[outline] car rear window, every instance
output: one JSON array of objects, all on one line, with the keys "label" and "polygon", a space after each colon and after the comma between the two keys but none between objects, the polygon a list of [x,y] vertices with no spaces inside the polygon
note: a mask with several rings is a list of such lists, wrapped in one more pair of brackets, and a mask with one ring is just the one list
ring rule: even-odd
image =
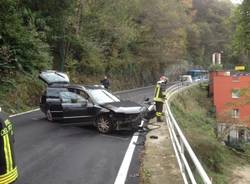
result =
[{"label": "car rear window", "polygon": [[69,79],[67,75],[64,73],[53,71],[46,71],[42,72],[39,76],[40,78],[48,84],[59,83],[69,83]]},{"label": "car rear window", "polygon": [[65,91],[69,91],[67,89],[63,88],[48,88],[47,91],[47,97],[50,97],[59,98],[59,93]]}]

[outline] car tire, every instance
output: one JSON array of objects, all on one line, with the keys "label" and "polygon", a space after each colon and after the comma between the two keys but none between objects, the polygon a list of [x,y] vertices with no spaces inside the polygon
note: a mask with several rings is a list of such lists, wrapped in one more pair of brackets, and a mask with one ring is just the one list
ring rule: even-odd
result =
[{"label": "car tire", "polygon": [[100,133],[106,134],[110,133],[113,129],[113,124],[110,119],[106,116],[103,115],[101,116],[97,119],[97,128]]},{"label": "car tire", "polygon": [[48,121],[53,122],[53,117],[51,111],[48,109],[46,112],[46,117]]}]

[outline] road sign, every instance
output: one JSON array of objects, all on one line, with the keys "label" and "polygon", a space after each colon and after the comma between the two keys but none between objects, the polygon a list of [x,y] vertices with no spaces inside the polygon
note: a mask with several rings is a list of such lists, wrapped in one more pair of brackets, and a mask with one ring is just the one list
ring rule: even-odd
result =
[{"label": "road sign", "polygon": [[235,66],[235,70],[238,71],[245,71],[245,66]]}]

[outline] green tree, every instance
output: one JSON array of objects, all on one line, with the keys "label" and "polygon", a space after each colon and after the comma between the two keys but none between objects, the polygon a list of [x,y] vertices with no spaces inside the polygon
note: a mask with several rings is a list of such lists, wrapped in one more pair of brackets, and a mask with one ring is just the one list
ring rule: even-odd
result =
[{"label": "green tree", "polygon": [[230,55],[231,51],[229,47],[232,33],[232,30],[228,22],[228,18],[231,16],[233,7],[232,2],[228,1],[211,0],[207,1],[193,0],[193,6],[194,10],[193,23],[189,28],[189,34],[188,38],[189,38],[188,50],[190,58],[194,64],[198,65],[209,66],[211,62],[211,56],[213,52],[219,52],[223,51],[223,63],[227,63],[227,59]]},{"label": "green tree", "polygon": [[238,62],[246,64],[249,63],[250,53],[250,1],[246,0],[244,0],[242,4],[236,9],[235,14],[235,19],[234,19],[236,26],[236,31],[234,37],[233,47],[235,51],[235,55],[239,55],[240,57],[240,61]]},{"label": "green tree", "polygon": [[19,9],[16,1],[12,0],[0,0],[0,28],[1,26],[0,35],[0,66],[1,78],[0,80],[4,80],[5,77],[9,77],[15,75],[15,73],[19,71],[24,72],[33,72],[33,70],[39,70],[48,67],[51,61],[48,45],[41,40],[42,33],[36,31],[31,21],[31,19],[24,21],[23,17],[22,8]]}]

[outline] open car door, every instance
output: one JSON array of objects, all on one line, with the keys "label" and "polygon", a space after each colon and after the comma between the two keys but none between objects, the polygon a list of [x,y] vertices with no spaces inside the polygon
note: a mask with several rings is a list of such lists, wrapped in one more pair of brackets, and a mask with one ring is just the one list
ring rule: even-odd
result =
[{"label": "open car door", "polygon": [[63,111],[63,117],[64,123],[78,123],[89,122],[88,119],[94,115],[90,114],[89,115],[88,107],[88,103],[86,99],[79,95],[75,93],[71,92],[60,92],[60,98]]},{"label": "open car door", "polygon": [[44,71],[39,74],[39,78],[48,85],[55,84],[69,84],[70,81],[68,75],[64,73],[52,70],[47,70],[45,71]]}]

